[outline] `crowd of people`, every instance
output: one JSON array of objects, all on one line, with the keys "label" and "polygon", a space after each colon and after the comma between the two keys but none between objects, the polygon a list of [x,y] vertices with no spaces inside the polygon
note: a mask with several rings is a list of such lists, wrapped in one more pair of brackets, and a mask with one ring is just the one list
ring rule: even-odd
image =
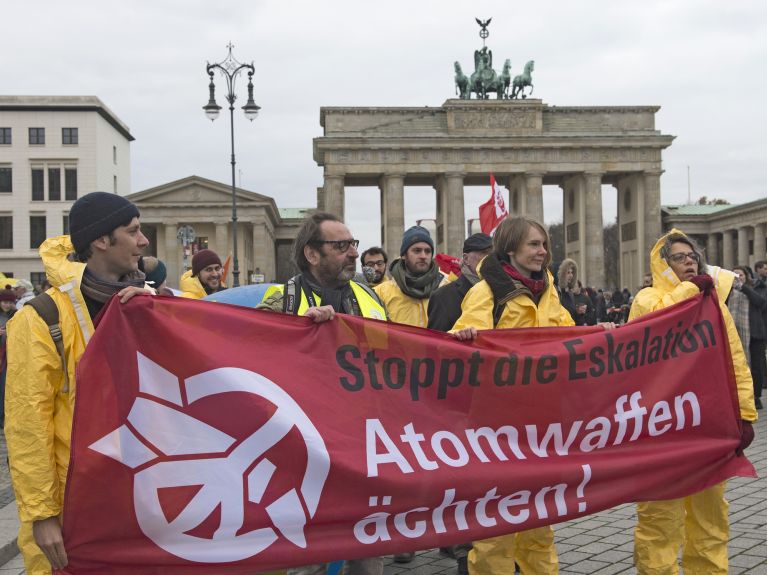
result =
[{"label": "crowd of people", "polygon": [[[693,240],[676,229],[659,238],[650,255],[651,272],[633,298],[628,289],[608,291],[582,286],[575,260],[564,259],[553,274],[549,235],[541,223],[525,217],[506,218],[491,236],[477,233],[465,239],[458,278],[449,278],[436,264],[434,242],[427,229],[415,225],[404,232],[398,257],[390,261],[382,247],[372,247],[359,254],[359,243],[344,222],[332,213],[316,212],[303,221],[291,254],[299,273],[285,283],[272,286],[257,307],[279,313],[307,316],[317,323],[331,320],[340,313],[450,332],[458,340],[472,342],[480,330],[548,327],[599,324],[606,330],[716,287],[734,365],[742,426],[740,453],[751,443],[765,372],[765,340],[767,336],[767,262],[757,262],[754,273],[746,266],[713,274]],[[70,235],[47,239],[39,249],[52,287],[36,298],[29,283],[21,280],[13,290],[0,290],[0,364],[6,389],[5,424],[11,471],[21,524],[18,541],[29,575],[47,574],[68,564],[60,527],[69,456],[73,409],[77,390],[76,367],[94,331],[94,319],[115,294],[122,304],[139,295],[171,295],[164,262],[142,255],[149,242],[142,232],[137,206],[118,195],[96,192],[77,199],[69,213]],[[677,573],[680,549],[685,573],[727,574],[728,521],[724,482],[694,495],[671,501],[639,503],[635,538],[635,563],[639,574]],[[481,575],[558,573],[555,527],[548,526],[443,549],[456,559],[459,574]],[[221,258],[212,250],[202,250],[192,258],[192,268],[181,277],[180,296],[195,300],[225,289]],[[352,560],[347,568],[352,575],[382,575],[382,557]],[[289,575],[325,574],[327,565],[319,564],[289,569]],[[413,552],[395,555],[395,561],[406,563],[413,559]],[[356,271],[359,258],[363,273]]]}]

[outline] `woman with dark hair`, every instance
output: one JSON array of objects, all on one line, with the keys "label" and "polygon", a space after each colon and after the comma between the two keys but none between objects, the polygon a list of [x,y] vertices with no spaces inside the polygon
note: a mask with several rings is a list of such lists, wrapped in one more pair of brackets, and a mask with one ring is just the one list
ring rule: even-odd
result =
[{"label": "woman with dark hair", "polygon": [[[764,323],[762,313],[767,307],[767,300],[753,289],[753,273],[748,266],[736,266],[733,270],[738,277],[733,284],[734,291],[729,295],[731,299],[741,293],[748,301],[747,319],[748,323],[748,336],[744,339],[742,333],[743,329],[742,320],[744,313],[738,306],[738,318],[733,313],[733,318],[737,329],[741,321],[739,333],[749,364],[752,373],[755,403],[757,411],[762,409],[761,396],[767,367],[765,357],[765,340],[767,340],[767,327]],[[728,308],[732,309],[728,300]]]}]

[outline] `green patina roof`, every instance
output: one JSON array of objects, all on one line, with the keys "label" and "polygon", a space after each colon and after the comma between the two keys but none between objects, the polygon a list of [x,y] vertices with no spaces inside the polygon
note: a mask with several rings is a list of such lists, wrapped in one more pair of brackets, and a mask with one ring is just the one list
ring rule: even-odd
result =
[{"label": "green patina roof", "polygon": [[281,218],[286,219],[303,219],[314,208],[279,208],[279,213]]},{"label": "green patina roof", "polygon": [[734,205],[704,205],[692,204],[690,205],[668,205],[662,206],[662,209],[671,215],[685,215],[689,216],[698,215],[709,215],[724,210],[735,207]]}]

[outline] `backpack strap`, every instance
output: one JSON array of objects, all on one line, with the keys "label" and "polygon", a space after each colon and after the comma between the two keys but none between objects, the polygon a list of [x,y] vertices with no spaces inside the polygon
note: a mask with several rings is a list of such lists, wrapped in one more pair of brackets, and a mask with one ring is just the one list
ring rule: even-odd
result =
[{"label": "backpack strap", "polygon": [[69,381],[66,358],[63,342],[61,327],[59,321],[59,311],[53,299],[49,294],[44,292],[28,301],[25,305],[30,305],[46,323],[55,346],[60,356],[64,380],[64,385],[63,392],[68,394],[69,388]]}]

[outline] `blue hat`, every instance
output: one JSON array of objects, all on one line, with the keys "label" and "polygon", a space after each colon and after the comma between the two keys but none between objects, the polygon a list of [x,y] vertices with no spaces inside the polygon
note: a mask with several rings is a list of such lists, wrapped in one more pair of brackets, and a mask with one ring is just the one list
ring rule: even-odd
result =
[{"label": "blue hat", "polygon": [[404,256],[408,249],[415,243],[424,242],[428,244],[434,252],[434,244],[429,232],[427,229],[421,226],[414,226],[405,231],[400,250],[400,256]]}]

